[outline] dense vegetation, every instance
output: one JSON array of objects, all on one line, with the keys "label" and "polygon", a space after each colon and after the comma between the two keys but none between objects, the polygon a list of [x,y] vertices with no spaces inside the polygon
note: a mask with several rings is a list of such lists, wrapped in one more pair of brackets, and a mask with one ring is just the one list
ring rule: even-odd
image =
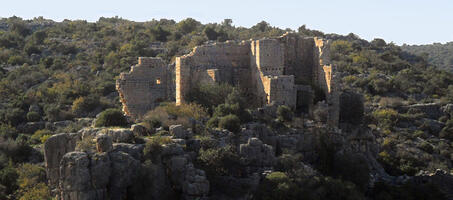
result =
[{"label": "dense vegetation", "polygon": [[422,56],[423,57],[431,63],[437,66],[442,69],[448,70],[449,71],[453,71],[453,42],[449,42],[445,44],[437,43],[426,45],[403,45],[402,48],[403,50],[413,54]]},{"label": "dense vegetation", "polygon": [[[189,18],[179,22],[164,19],[145,22],[134,22],[119,18],[101,18],[95,23],[66,20],[58,23],[41,18],[28,20],[13,17],[0,20],[0,199],[51,199],[43,176],[42,159],[39,150],[45,140],[53,134],[64,131],[76,131],[84,126],[77,123],[82,118],[98,116],[96,126],[126,126],[128,122],[119,113],[120,106],[115,87],[115,78],[134,64],[139,56],[158,56],[170,62],[177,56],[187,53],[191,48],[210,40],[223,41],[278,36],[287,31],[274,27],[263,21],[250,28],[236,27],[227,19],[221,23],[204,24]],[[365,104],[365,116],[360,109],[342,113],[341,120],[345,123],[363,123],[373,129],[382,148],[378,158],[391,175],[414,174],[420,170],[450,169],[453,156],[453,112],[434,120],[443,124],[441,129],[433,129],[428,119],[421,111],[414,109],[404,110],[399,108],[406,105],[433,102],[441,104],[453,103],[453,75],[430,64],[425,57],[407,53],[397,46],[379,39],[368,42],[352,34],[345,36],[324,33],[301,26],[296,32],[306,36],[322,36],[333,40],[331,53],[345,90],[352,91],[341,95],[341,101],[358,108]],[[145,148],[145,156],[149,156],[149,166],[153,159],[146,152],[159,151],[159,145],[170,142],[161,135],[167,135],[169,125],[180,124],[190,127],[201,141],[201,149],[196,163],[208,173],[215,176],[232,175],[240,177],[242,164],[235,149],[230,146],[212,148],[214,142],[203,136],[203,132],[192,119],[203,122],[209,128],[227,129],[237,134],[243,124],[253,120],[262,122],[277,130],[300,126],[300,121],[287,106],[279,106],[276,118],[266,117],[254,120],[251,113],[254,107],[237,89],[227,85],[201,86],[190,92],[188,97],[192,103],[180,107],[166,102],[149,113],[142,122],[149,128],[163,127]],[[329,152],[331,145],[325,144],[325,162],[317,166],[321,173],[314,176],[299,165],[303,160],[300,156],[280,152],[278,171],[266,175],[266,180],[260,185],[258,199],[290,199],[303,195],[310,199],[362,199],[367,194],[362,174],[366,174],[368,169],[363,167],[355,155],[346,156],[341,159],[333,157]],[[411,184],[396,188],[381,183],[369,198],[380,199],[393,199],[422,198],[419,193],[425,189]],[[52,129],[45,127],[32,131],[24,125],[29,124],[60,122],[64,120],[75,122],[65,127]],[[363,102],[357,100],[356,93],[364,94]],[[435,198],[436,192],[427,192],[428,198]]]}]

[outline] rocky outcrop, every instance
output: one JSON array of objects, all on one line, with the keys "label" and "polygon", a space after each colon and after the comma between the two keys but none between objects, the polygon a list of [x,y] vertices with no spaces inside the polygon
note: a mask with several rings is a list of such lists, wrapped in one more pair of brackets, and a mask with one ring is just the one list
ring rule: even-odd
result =
[{"label": "rocky outcrop", "polygon": [[424,104],[415,104],[407,106],[404,106],[400,109],[402,109],[402,112],[406,112],[409,110],[415,110],[415,111],[424,113],[428,118],[437,120],[440,117],[444,114],[442,109],[441,108],[441,104],[437,103],[428,103]]},{"label": "rocky outcrop", "polygon": [[133,132],[131,129],[123,128],[95,128],[87,127],[89,128],[84,128],[82,129],[78,132],[81,136],[82,138],[89,137],[94,137],[94,138],[98,135],[104,134],[110,136],[113,142],[118,143],[131,143],[133,142],[135,137]]},{"label": "rocky outcrop", "polygon": [[247,144],[241,144],[240,147],[239,153],[242,158],[244,158],[245,163],[249,166],[254,167],[261,168],[272,167],[274,163],[275,159],[275,154],[273,150],[272,146],[265,144],[261,143],[263,142],[257,138],[250,138]]},{"label": "rocky outcrop", "polygon": [[108,135],[113,138],[112,139],[112,140],[117,143],[132,143],[134,139],[134,135],[132,131],[129,129],[105,129],[104,132],[104,134]]},{"label": "rocky outcrop", "polygon": [[[183,199],[198,199],[207,197],[210,189],[209,182],[204,171],[193,167],[193,156],[185,152],[181,145],[173,143],[162,146],[162,151],[154,152],[158,158],[151,168],[145,168],[151,164],[144,164],[143,150],[145,145],[141,144],[121,143],[115,143],[111,135],[116,136],[118,141],[131,141],[127,139],[133,132],[127,129],[115,129],[107,130],[90,128],[82,130],[78,133],[66,133],[53,136],[45,142],[45,149],[46,168],[50,183],[58,199],[70,200],[103,199],[120,200],[130,198],[130,189],[141,183],[140,171],[148,169],[148,176],[152,176],[150,192],[155,199],[174,199],[179,196]],[[84,137],[89,139],[95,136],[97,151],[82,152],[74,151],[78,143]],[[199,141],[191,139],[188,145],[195,150],[199,148]]]},{"label": "rocky outcrop", "polygon": [[148,136],[149,134],[149,130],[148,132],[147,128],[142,125],[138,124],[135,124],[131,126],[131,130],[136,138],[137,137]]},{"label": "rocky outcrop", "polygon": [[193,134],[189,131],[185,129],[184,128],[182,125],[171,125],[169,128],[170,134],[174,137],[172,138],[181,139],[189,139],[191,138]]},{"label": "rocky outcrop", "polygon": [[170,144],[172,145],[164,146],[161,156],[163,164],[167,166],[168,172],[167,174],[169,177],[174,189],[181,192],[183,199],[198,199],[207,197],[210,189],[210,185],[208,180],[204,171],[199,169],[196,169],[192,163],[190,155],[185,153],[181,146],[174,144]]},{"label": "rocky outcrop", "polygon": [[414,183],[419,184],[430,184],[434,185],[438,187],[441,193],[445,194],[445,199],[449,200],[453,200],[453,174],[442,170],[437,169],[436,172],[432,173],[425,171],[421,171],[415,176],[410,180],[414,182]]},{"label": "rocky outcrop", "polygon": [[46,170],[50,186],[53,188],[57,187],[59,181],[60,175],[60,162],[63,157],[66,153],[74,151],[76,146],[76,142],[80,139],[80,135],[75,133],[64,133],[58,134],[50,137],[44,144],[44,154]]},{"label": "rocky outcrop", "polygon": [[98,152],[110,152],[113,148],[113,143],[111,137],[104,134],[100,135],[99,134],[96,138],[96,148]]},{"label": "rocky outcrop", "polygon": [[111,137],[102,133],[96,137],[96,141],[97,153],[78,152],[74,151],[77,141],[80,140],[80,134],[59,134],[48,139],[45,144],[45,155],[47,174],[49,178],[49,183],[55,186],[58,192],[57,198],[67,200],[98,199],[125,199],[127,192],[127,188],[133,184],[140,166],[140,162],[136,157],[140,158],[143,148],[139,145],[130,144],[113,146]]},{"label": "rocky outcrop", "polygon": [[120,200],[125,199],[125,195],[127,194],[127,187],[132,185],[134,180],[137,176],[137,172],[140,166],[140,162],[128,154],[120,151],[116,152],[109,153],[112,164],[111,166],[112,174],[109,181],[110,189],[109,193],[112,200]]},{"label": "rocky outcrop", "polygon": [[88,154],[83,152],[70,152],[65,155],[61,161],[60,168],[60,175],[61,173],[59,184],[60,198],[66,200],[98,199],[106,199],[108,195],[107,191],[108,177],[110,177],[110,161],[108,156],[106,153],[100,154],[96,154],[91,159]]}]

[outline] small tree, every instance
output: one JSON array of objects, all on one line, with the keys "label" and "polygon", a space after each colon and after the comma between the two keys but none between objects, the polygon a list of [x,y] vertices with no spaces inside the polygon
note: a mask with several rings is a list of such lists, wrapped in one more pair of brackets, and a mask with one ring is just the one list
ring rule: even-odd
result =
[{"label": "small tree", "polygon": [[95,126],[98,127],[118,126],[123,127],[127,125],[128,123],[126,118],[120,110],[114,109],[108,109],[100,113],[96,120]]},{"label": "small tree", "polygon": [[240,131],[240,119],[235,115],[231,114],[220,118],[219,123],[219,127],[222,128],[226,129],[232,132],[236,133]]},{"label": "small tree", "polygon": [[218,34],[215,29],[215,27],[211,26],[206,26],[203,32],[204,32],[204,33],[210,41],[211,40],[217,40]]},{"label": "small tree", "polygon": [[27,120],[27,121],[31,122],[35,122],[40,120],[41,118],[40,114],[38,112],[32,111],[30,112],[28,112],[26,116]]},{"label": "small tree", "polygon": [[95,96],[89,96],[85,97],[80,97],[76,99],[73,101],[72,110],[73,113],[79,116],[83,116],[97,108],[100,105],[99,98]]}]

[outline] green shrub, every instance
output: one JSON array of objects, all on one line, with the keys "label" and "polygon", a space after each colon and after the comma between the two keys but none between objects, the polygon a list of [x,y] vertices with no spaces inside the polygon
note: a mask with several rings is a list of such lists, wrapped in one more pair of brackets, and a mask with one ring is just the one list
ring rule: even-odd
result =
[{"label": "green shrub", "polygon": [[5,140],[1,138],[0,139],[0,153],[4,153],[7,157],[13,161],[13,163],[18,163],[27,161],[30,156],[32,152],[32,148],[26,143],[22,141],[10,139]]},{"label": "green shrub", "polygon": [[267,175],[261,184],[258,190],[259,192],[257,199],[270,200],[282,200],[297,199],[297,195],[298,191],[297,187],[290,179],[285,173],[276,171],[278,172],[273,172]]},{"label": "green shrub", "polygon": [[398,118],[398,113],[396,110],[390,109],[381,109],[373,112],[372,114],[377,123],[383,127],[388,128],[394,127],[392,126],[396,125]]},{"label": "green shrub", "polygon": [[239,132],[241,127],[240,126],[240,119],[235,115],[230,114],[230,115],[225,116],[220,118],[219,121],[219,128],[227,129],[228,130],[232,132],[237,133]]},{"label": "green shrub", "polygon": [[157,107],[153,110],[148,112],[144,117],[144,125],[150,128],[158,126],[168,127],[172,125],[180,124],[188,128],[193,128],[192,119],[201,120],[208,116],[206,109],[197,104],[193,103],[189,104],[184,104],[177,106],[173,103],[163,103]]},{"label": "green shrub", "polygon": [[26,115],[24,110],[20,108],[14,108],[5,113],[5,117],[8,123],[14,126],[15,126],[25,121],[25,117]]},{"label": "green shrub", "polygon": [[232,146],[226,146],[219,148],[201,149],[199,153],[198,160],[202,167],[208,174],[220,176],[229,175],[238,175],[242,170],[242,165],[239,156]]},{"label": "green shrub", "polygon": [[17,135],[18,137],[18,133],[17,131],[13,126],[5,124],[0,124],[0,137],[1,137],[5,139],[11,138],[12,139],[16,139]]},{"label": "green shrub", "polygon": [[287,122],[288,122],[292,121],[293,115],[293,113],[290,107],[283,105],[279,105],[277,109],[277,118],[282,121]]},{"label": "green shrub", "polygon": [[190,90],[186,96],[186,100],[190,102],[194,102],[203,106],[204,108],[211,109],[219,105],[220,104],[224,103],[228,96],[233,90],[233,87],[227,84],[202,84],[194,87]]},{"label": "green shrub", "polygon": [[145,159],[148,159],[152,161],[153,162],[157,163],[161,162],[158,160],[160,154],[162,150],[162,145],[171,143],[172,142],[171,138],[167,136],[162,136],[158,135],[152,137],[147,141],[143,150],[144,155]]},{"label": "green shrub", "polygon": [[52,135],[52,132],[50,130],[44,129],[42,130],[38,130],[30,137],[32,144],[36,144],[43,143]]},{"label": "green shrub", "polygon": [[453,141],[453,119],[449,119],[451,120],[447,121],[446,125],[441,131],[439,134],[440,137],[446,139],[451,140],[449,141]]},{"label": "green shrub", "polygon": [[51,196],[50,191],[46,184],[46,174],[45,169],[37,165],[27,163],[19,166],[17,170],[19,176],[17,181],[19,186],[19,190],[15,193],[20,197],[19,200],[30,200],[37,199],[50,200]]},{"label": "green shrub", "polygon": [[39,113],[32,111],[33,112],[28,112],[26,117],[29,122],[33,122],[40,121],[41,119],[41,117]]},{"label": "green shrub", "polygon": [[80,97],[74,100],[72,106],[72,111],[75,115],[79,116],[83,116],[90,112],[91,112],[101,105],[98,97],[94,96],[89,96],[87,97]]},{"label": "green shrub", "polygon": [[17,181],[17,180],[19,176],[16,169],[10,164],[10,165],[0,170],[0,185],[2,185],[6,187],[5,189],[5,193],[8,195],[13,193],[18,188]]},{"label": "green shrub", "polygon": [[108,127],[115,126],[124,127],[128,125],[127,119],[126,118],[120,110],[114,109],[107,109],[99,114],[99,115],[96,119],[95,126],[98,127]]},{"label": "green shrub", "polygon": [[80,151],[89,153],[91,152],[95,152],[96,148],[96,146],[95,137],[90,135],[89,136],[85,136],[83,139],[76,142],[76,151]]},{"label": "green shrub", "polygon": [[355,184],[356,184],[358,188],[362,191],[366,191],[368,184],[370,180],[370,170],[367,163],[366,159],[360,154],[345,153],[341,155],[337,155],[335,159],[334,170],[334,175],[338,178],[342,178],[340,179],[350,181]]},{"label": "green shrub", "polygon": [[213,116],[215,117],[211,117],[208,121],[206,125],[208,126],[206,127],[214,128],[219,126],[219,119],[220,121],[219,117]]}]

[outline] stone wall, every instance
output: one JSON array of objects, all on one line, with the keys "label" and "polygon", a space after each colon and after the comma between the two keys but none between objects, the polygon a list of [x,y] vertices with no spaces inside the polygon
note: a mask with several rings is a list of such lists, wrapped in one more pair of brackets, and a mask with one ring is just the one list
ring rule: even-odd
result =
[{"label": "stone wall", "polygon": [[278,105],[287,105],[291,107],[295,107],[296,105],[297,92],[295,92],[294,83],[294,76],[292,75],[283,75],[281,76],[275,76],[270,79],[270,89],[268,99],[268,103],[274,103]]},{"label": "stone wall", "polygon": [[[227,83],[244,88],[251,86],[250,75],[250,58],[249,54],[250,48],[250,43],[245,41],[238,43],[230,41],[232,42],[210,44],[197,47],[196,46],[190,54],[176,58],[176,103],[179,104],[184,102],[184,98],[190,90],[193,87],[202,82],[220,82]],[[216,73],[215,81],[209,81],[213,77],[211,75],[214,69]]]},{"label": "stone wall", "polygon": [[[327,101],[330,106],[338,106],[336,97],[334,75],[335,71],[330,62],[329,41],[323,39],[310,37],[303,37],[294,33],[287,33],[280,37],[260,39],[240,42],[232,41],[208,44],[196,47],[189,54],[177,57],[174,65],[165,66],[164,62],[157,58],[139,58],[139,64],[133,67],[131,72],[122,74],[117,82],[117,86],[124,106],[125,113],[134,118],[139,118],[148,110],[154,108],[161,100],[171,100],[174,94],[177,105],[185,102],[185,97],[192,89],[200,84],[226,83],[235,86],[248,93],[256,105],[264,105],[274,103],[278,105],[287,105],[300,111],[309,112],[313,104],[313,86],[319,87],[325,92]],[[338,108],[331,108],[331,115],[337,115]],[[335,121],[339,116],[332,116],[328,119]],[[159,80],[161,85],[154,84]]]},{"label": "stone wall", "polygon": [[168,99],[169,95],[167,93],[167,84],[169,84],[168,75],[168,67],[162,59],[158,58],[139,57],[137,65],[131,67],[130,73],[121,73],[119,78],[116,83],[116,87],[120,95],[120,99],[123,104],[123,110],[125,114],[135,119],[142,117],[149,110],[153,108],[163,101]]}]

